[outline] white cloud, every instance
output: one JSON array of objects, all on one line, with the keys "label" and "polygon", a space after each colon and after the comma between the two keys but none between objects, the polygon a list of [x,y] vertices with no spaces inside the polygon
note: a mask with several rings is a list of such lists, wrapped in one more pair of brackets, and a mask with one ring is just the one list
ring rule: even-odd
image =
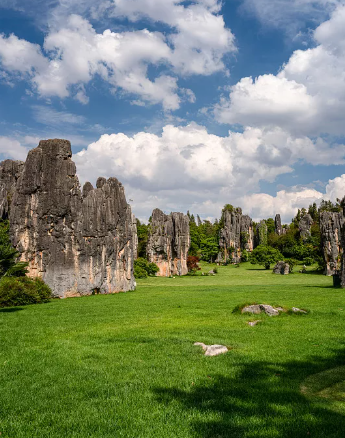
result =
[{"label": "white cloud", "polygon": [[[165,126],[161,135],[139,132],[131,137],[124,134],[105,135],[74,156],[81,181],[90,180],[94,183],[98,176],[117,176],[126,188],[127,197],[134,200],[133,207],[138,216],[147,218],[150,214],[151,203],[163,209],[193,210],[205,216],[216,215],[225,203],[238,201],[239,206],[243,196],[258,189],[260,180],[273,182],[278,175],[294,171],[291,166],[298,161],[327,164],[339,164],[339,150],[332,151],[328,145],[320,139],[313,141],[306,137],[294,137],[279,128],[264,130],[257,128],[246,128],[243,133],[230,132],[227,138],[209,134],[205,128],[194,123],[186,126]],[[345,163],[344,156],[341,161]]]},{"label": "white cloud", "polygon": [[243,9],[257,17],[264,25],[285,30],[289,34],[293,37],[298,31],[302,27],[308,22],[314,22],[319,23],[326,20],[335,7],[344,3],[344,0],[243,0]]},{"label": "white cloud", "polygon": [[70,113],[63,111],[57,111],[51,107],[38,105],[34,105],[32,108],[34,117],[36,121],[45,125],[52,126],[75,125],[81,125],[85,123],[85,118],[82,116]]},{"label": "white cloud", "polygon": [[[32,83],[40,95],[45,97],[54,96],[65,98],[72,95],[83,104],[89,103],[84,88],[95,76],[100,77],[112,86],[152,104],[161,103],[165,110],[177,110],[183,97],[193,101],[194,97],[190,89],[179,92],[176,75],[190,75],[194,74],[209,75],[218,71],[226,71],[222,59],[225,54],[235,50],[234,38],[230,30],[226,28],[223,17],[219,15],[220,3],[215,0],[201,0],[185,6],[181,0],[168,0],[164,2],[157,0],[115,0],[101,3],[103,12],[121,18],[127,18],[134,21],[144,18],[165,23],[170,31],[165,33],[151,32],[146,29],[128,32],[113,32],[109,29],[100,34],[91,26],[90,22],[78,15],[70,15],[63,20],[57,19],[57,11],[73,11],[79,8],[84,12],[90,8],[91,2],[87,0],[78,5],[75,1],[59,1],[52,19],[53,23],[44,41],[44,54],[39,46],[13,36],[0,35],[0,58],[4,71],[31,77]],[[154,79],[148,79],[148,65],[163,67],[172,73],[158,73]]]},{"label": "white cloud", "polygon": [[239,123],[245,125],[265,127],[278,125],[298,135],[316,135],[322,132],[339,135],[345,134],[345,126],[343,122],[343,115],[345,111],[345,47],[344,43],[345,25],[345,6],[336,9],[329,20],[318,27],[314,33],[315,40],[318,45],[313,49],[295,51],[288,62],[277,76],[271,75],[260,76],[254,80],[250,78],[244,78],[231,88],[229,98],[223,98],[215,109],[215,114],[218,120],[223,123]]},{"label": "white cloud", "polygon": [[28,150],[26,147],[22,146],[20,142],[18,140],[11,138],[3,136],[0,136],[0,154],[7,158],[15,159],[16,160],[25,160],[26,156],[27,156]]}]

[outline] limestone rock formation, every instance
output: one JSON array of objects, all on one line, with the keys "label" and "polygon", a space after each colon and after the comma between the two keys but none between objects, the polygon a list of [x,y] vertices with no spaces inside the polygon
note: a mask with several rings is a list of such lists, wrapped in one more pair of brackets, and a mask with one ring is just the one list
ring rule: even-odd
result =
[{"label": "limestone rock formation", "polygon": [[240,237],[241,241],[241,248],[244,249],[249,252],[253,251],[254,247],[254,227],[252,219],[247,215],[243,215],[241,218],[241,233]]},{"label": "limestone rock formation", "polygon": [[259,224],[257,224],[256,229],[256,237],[255,235],[256,240],[256,244],[255,246],[263,245],[267,245],[268,238],[267,231],[267,225],[265,220],[261,220]]},{"label": "limestone rock formation", "polygon": [[234,263],[239,263],[241,260],[241,234],[242,214],[242,210],[239,208],[234,208],[231,210],[225,209],[222,213],[222,217],[223,227],[220,232],[219,246],[220,246],[223,258],[223,261],[227,261],[231,256]]},{"label": "limestone rock formation", "polygon": [[283,229],[281,221],[281,217],[280,214],[276,214],[275,219],[275,233],[279,236],[283,234]]},{"label": "limestone rock formation", "polygon": [[187,264],[188,252],[190,245],[190,241],[189,220],[188,216],[181,213],[172,213],[168,215],[164,214],[161,210],[155,209],[152,214],[150,229],[147,246],[147,256],[149,261],[155,263],[159,268],[158,276],[186,275],[188,272]]},{"label": "limestone rock formation", "polygon": [[275,274],[288,275],[290,272],[290,268],[289,264],[283,261],[278,261],[273,270],[274,275]]},{"label": "limestone rock formation", "polygon": [[22,161],[6,160],[0,163],[0,218],[8,218],[10,206],[13,196],[18,178],[21,176],[23,170],[24,164]]},{"label": "limestone rock formation", "polygon": [[194,345],[194,346],[198,346],[202,347],[203,351],[205,352],[204,355],[209,357],[216,356],[227,353],[229,351],[227,347],[222,345],[207,345],[203,343],[199,342],[195,342]]},{"label": "limestone rock formation", "polygon": [[54,297],[78,296],[94,293],[112,293],[134,289],[133,263],[135,247],[135,233],[130,206],[127,204],[123,187],[116,178],[105,179],[99,177],[96,188],[86,182],[81,193],[75,165],[72,158],[70,141],[56,139],[41,141],[38,147],[29,152],[22,174],[18,180],[11,207],[10,218],[10,230],[12,242],[21,255],[21,260],[29,262],[29,276],[40,276],[52,288]]},{"label": "limestone rock formation", "polygon": [[320,215],[320,225],[321,243],[324,259],[326,266],[325,274],[329,276],[334,275],[340,267],[342,249],[341,244],[341,229],[345,220],[344,216],[342,212],[335,212],[323,211]]},{"label": "limestone rock formation", "polygon": [[[341,238],[342,254],[341,261],[340,278],[340,283],[342,288],[345,288],[345,221],[344,221],[341,227]],[[343,209],[343,217],[345,217],[345,197],[341,200],[341,204]]]},{"label": "limestone rock formation", "polygon": [[307,213],[300,219],[299,226],[300,235],[304,241],[305,240],[311,236],[311,228],[313,224],[313,220],[310,214],[308,213]]}]

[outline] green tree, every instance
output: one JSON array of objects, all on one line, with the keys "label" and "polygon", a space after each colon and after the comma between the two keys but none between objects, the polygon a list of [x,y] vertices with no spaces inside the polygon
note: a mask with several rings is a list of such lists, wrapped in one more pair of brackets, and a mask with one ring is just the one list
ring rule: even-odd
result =
[{"label": "green tree", "polygon": [[137,226],[138,246],[138,257],[142,257],[145,258],[146,256],[146,250],[148,239],[149,229],[149,225],[143,224],[137,218]]},{"label": "green tree", "polygon": [[6,220],[0,220],[0,277],[21,276],[25,276],[27,269],[28,263],[22,262],[17,262],[17,260],[19,253],[12,247],[9,236],[9,222]]},{"label": "green tree", "polygon": [[268,246],[260,245],[254,249],[250,256],[250,260],[251,264],[255,264],[264,266],[266,270],[270,269],[271,265],[283,259],[283,257],[279,250],[273,248]]}]

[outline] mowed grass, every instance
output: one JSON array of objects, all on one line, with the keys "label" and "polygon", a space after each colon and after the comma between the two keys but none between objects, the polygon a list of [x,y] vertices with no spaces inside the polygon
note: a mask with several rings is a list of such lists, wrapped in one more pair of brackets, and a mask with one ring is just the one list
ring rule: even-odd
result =
[{"label": "mowed grass", "polygon": [[[345,405],[339,397],[323,396],[328,392],[343,393],[344,372],[330,372],[345,364],[345,290],[332,288],[332,279],[314,273],[279,276],[248,263],[238,268],[231,266],[219,268],[219,275],[176,278],[153,278],[138,281],[136,292],[52,301],[48,304],[0,310],[0,438],[42,437],[126,437],[130,438],[169,437],[345,437]],[[271,318],[260,315],[261,323],[252,328],[246,323],[254,317],[232,313],[233,309],[240,304],[253,302],[309,309],[309,314],[304,316],[286,315]],[[204,357],[200,348],[192,346],[195,341],[227,345],[231,350],[224,356]],[[312,382],[317,394],[303,390],[305,383]],[[311,376],[320,374],[323,383],[316,383]]]}]

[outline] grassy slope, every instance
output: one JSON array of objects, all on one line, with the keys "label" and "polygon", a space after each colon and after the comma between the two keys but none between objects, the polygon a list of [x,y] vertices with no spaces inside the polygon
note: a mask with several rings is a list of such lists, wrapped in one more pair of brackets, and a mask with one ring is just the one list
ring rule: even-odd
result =
[{"label": "grassy slope", "polygon": [[[345,320],[344,290],[331,288],[331,279],[320,275],[298,274],[280,277],[250,265],[243,265],[239,268],[221,267],[216,277],[154,278],[138,281],[138,291],[110,296],[95,296],[76,299],[57,300],[45,305],[30,306],[14,311],[0,311],[0,437],[20,438],[25,437],[124,437],[128,438],[171,437],[344,437],[345,409],[337,403],[336,409],[328,399],[308,398],[301,393],[300,386],[308,376],[344,364],[345,354],[344,344]],[[310,315],[304,316],[259,317],[264,321],[256,327],[247,326],[248,316],[232,314],[233,307],[242,303],[255,301],[310,309]],[[224,356],[207,358],[192,344],[196,341],[225,344],[233,349]]]}]

